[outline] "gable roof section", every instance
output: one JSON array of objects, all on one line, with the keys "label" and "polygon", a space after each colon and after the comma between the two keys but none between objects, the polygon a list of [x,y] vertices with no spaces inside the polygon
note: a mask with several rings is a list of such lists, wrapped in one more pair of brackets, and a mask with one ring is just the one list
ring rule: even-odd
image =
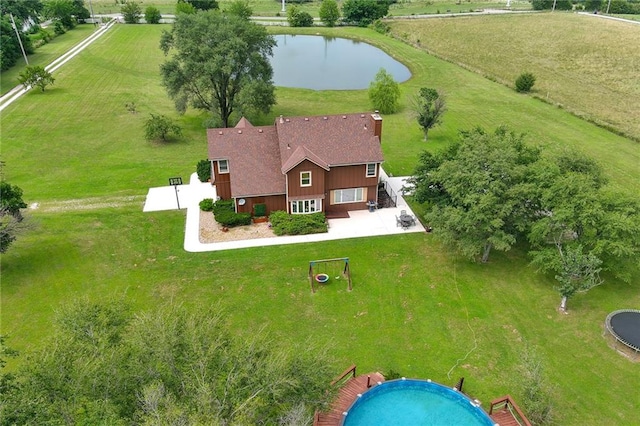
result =
[{"label": "gable roof section", "polygon": [[329,165],[319,157],[304,146],[299,146],[289,157],[285,164],[284,163],[281,169],[282,173],[288,173],[292,169],[305,160],[309,160],[325,170],[329,171]]},{"label": "gable roof section", "polygon": [[[280,153],[284,171],[291,162],[295,162],[294,154],[299,155],[297,149],[302,146],[309,152],[314,154],[325,164],[329,167],[345,165],[383,162],[383,155],[379,138],[374,135],[373,121],[370,114],[351,114],[347,115],[337,115],[278,118],[275,124],[278,136]],[[320,164],[310,158],[315,163]]]},{"label": "gable roof section", "polygon": [[235,198],[273,194],[284,194],[286,189],[285,177],[281,172],[281,162],[275,126],[263,126],[255,127],[251,126],[242,128],[207,129],[208,149],[208,159],[213,160],[225,159],[229,161],[229,168],[231,176],[231,192]]}]

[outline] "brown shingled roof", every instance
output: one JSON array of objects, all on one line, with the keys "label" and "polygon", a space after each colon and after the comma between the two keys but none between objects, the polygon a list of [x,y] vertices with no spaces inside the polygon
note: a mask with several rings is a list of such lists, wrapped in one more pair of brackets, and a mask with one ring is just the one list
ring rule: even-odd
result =
[{"label": "brown shingled roof", "polygon": [[370,114],[349,114],[347,115],[337,115],[302,117],[291,117],[276,121],[282,163],[287,164],[290,156],[299,146],[303,146],[318,156],[330,167],[342,165],[383,162],[383,155],[379,139],[374,134],[373,123]]},{"label": "brown shingled roof", "polygon": [[234,197],[244,197],[271,194],[285,194],[285,176],[281,172],[281,162],[278,147],[277,135],[274,126],[261,126],[242,129],[233,128],[215,129],[207,129],[208,147],[208,156],[210,160],[228,159],[231,176],[231,192]]},{"label": "brown shingled roof", "polygon": [[214,129],[207,130],[209,160],[228,159],[231,176],[231,192],[234,197],[243,197],[276,194],[284,194],[286,190],[285,173],[306,159],[327,170],[335,166],[383,162],[383,156],[379,137],[374,135],[374,123],[369,113],[302,117],[279,117],[273,126],[263,126],[255,127],[243,117],[234,128]]}]

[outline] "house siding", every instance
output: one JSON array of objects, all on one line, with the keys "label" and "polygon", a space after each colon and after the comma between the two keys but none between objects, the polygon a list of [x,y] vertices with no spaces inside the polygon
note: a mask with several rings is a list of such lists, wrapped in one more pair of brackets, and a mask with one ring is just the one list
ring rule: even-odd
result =
[{"label": "house siding", "polygon": [[[306,159],[287,173],[288,179],[288,193],[290,197],[298,197],[309,196],[309,198],[317,198],[317,196],[326,194],[325,188],[326,170],[307,160]],[[300,187],[300,173],[310,171],[312,175],[311,181],[312,185],[308,187]]]},{"label": "house siding", "polygon": [[[325,207],[327,213],[366,209],[368,201],[377,201],[377,190],[379,171],[379,163],[377,166],[376,177],[366,177],[366,164],[349,166],[333,167],[327,175],[327,182],[326,186],[327,192]],[[332,204],[333,200],[331,191],[337,189],[360,188],[366,188],[366,193],[363,202],[338,204]]]},{"label": "house siding", "polygon": [[287,211],[286,198],[284,194],[282,195],[278,195],[255,197],[249,197],[245,198],[245,204],[242,206],[237,205],[237,199],[236,204],[237,212],[242,213],[253,213],[253,206],[256,204],[266,204],[267,210],[267,216],[274,211],[282,210]]},{"label": "house siding", "polygon": [[231,193],[230,178],[231,180],[231,173],[220,174],[218,168],[218,164],[216,160],[212,162],[213,165],[214,179],[213,183],[215,184],[217,196],[223,199],[227,200],[232,198]]}]

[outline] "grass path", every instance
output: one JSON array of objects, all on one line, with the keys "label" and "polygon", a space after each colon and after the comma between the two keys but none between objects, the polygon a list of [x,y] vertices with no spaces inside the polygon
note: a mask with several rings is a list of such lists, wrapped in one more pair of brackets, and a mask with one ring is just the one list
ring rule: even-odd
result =
[{"label": "grass path", "polygon": [[129,196],[111,197],[107,196],[78,199],[62,200],[53,200],[42,202],[33,202],[29,207],[30,210],[44,213],[61,212],[102,209],[109,208],[120,208],[130,206],[137,206],[141,207],[146,197],[145,195],[139,195],[137,196]]}]

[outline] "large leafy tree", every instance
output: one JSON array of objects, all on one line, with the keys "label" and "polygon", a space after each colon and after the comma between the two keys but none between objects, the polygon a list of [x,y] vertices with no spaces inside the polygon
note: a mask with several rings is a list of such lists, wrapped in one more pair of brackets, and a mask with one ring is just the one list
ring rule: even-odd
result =
[{"label": "large leafy tree", "polygon": [[326,352],[311,345],[304,349],[297,347],[282,348],[270,341],[262,331],[246,338],[231,333],[218,310],[210,308],[188,310],[174,306],[167,306],[150,313],[139,313],[134,317],[122,303],[94,303],[87,301],[78,301],[60,311],[56,330],[46,347],[23,361],[24,367],[16,372],[15,387],[9,386],[3,397],[4,403],[3,421],[7,424],[200,424],[215,425],[238,424],[282,424],[281,419],[302,415],[305,421],[295,424],[308,424],[315,408],[324,408],[331,397],[329,381],[332,374]]},{"label": "large leafy tree", "polygon": [[528,202],[533,183],[530,179],[530,168],[539,158],[539,150],[526,146],[522,136],[499,127],[494,133],[488,133],[481,129],[462,133],[459,141],[443,153],[435,155],[428,153],[422,155],[414,177],[410,181],[415,187],[416,201],[429,204],[425,218],[442,240],[466,256],[474,259],[479,257],[482,262],[487,262],[492,249],[507,251],[515,244],[519,236],[526,234],[529,213]]},{"label": "large leafy tree", "polygon": [[42,11],[43,5],[40,0],[0,0],[0,69],[4,71],[13,66],[22,55],[19,41],[12,24],[10,14],[13,15],[20,39],[27,54],[34,52],[30,38],[23,33],[22,29],[24,21],[31,20],[38,23],[38,15]]},{"label": "large leafy tree", "polygon": [[391,114],[397,111],[399,108],[400,88],[398,83],[394,80],[392,75],[387,72],[384,68],[381,68],[376,75],[374,81],[371,82],[368,91],[369,98],[375,110],[379,110],[382,114]]},{"label": "large leafy tree", "polygon": [[267,112],[276,101],[272,79],[273,70],[268,59],[275,44],[274,38],[266,32],[264,27],[254,24],[241,17],[233,15],[222,15],[214,10],[202,13],[192,14],[178,14],[171,32],[164,32],[161,41],[161,47],[165,54],[175,50],[170,59],[161,66],[162,79],[170,98],[174,100],[177,110],[182,113],[190,106],[208,111],[220,120],[223,127],[229,127],[230,115],[235,112],[246,115],[256,112]]},{"label": "large leafy tree", "polygon": [[537,212],[528,236],[532,246],[530,253],[532,264],[542,272],[553,274],[558,283],[556,287],[562,298],[559,309],[566,310],[567,300],[577,292],[583,292],[603,282],[599,274],[601,270],[606,270],[622,279],[630,279],[629,271],[639,264],[640,254],[640,205],[637,200],[607,190],[602,170],[594,161],[578,153],[569,153],[541,163],[535,172],[537,184],[535,188]]}]

